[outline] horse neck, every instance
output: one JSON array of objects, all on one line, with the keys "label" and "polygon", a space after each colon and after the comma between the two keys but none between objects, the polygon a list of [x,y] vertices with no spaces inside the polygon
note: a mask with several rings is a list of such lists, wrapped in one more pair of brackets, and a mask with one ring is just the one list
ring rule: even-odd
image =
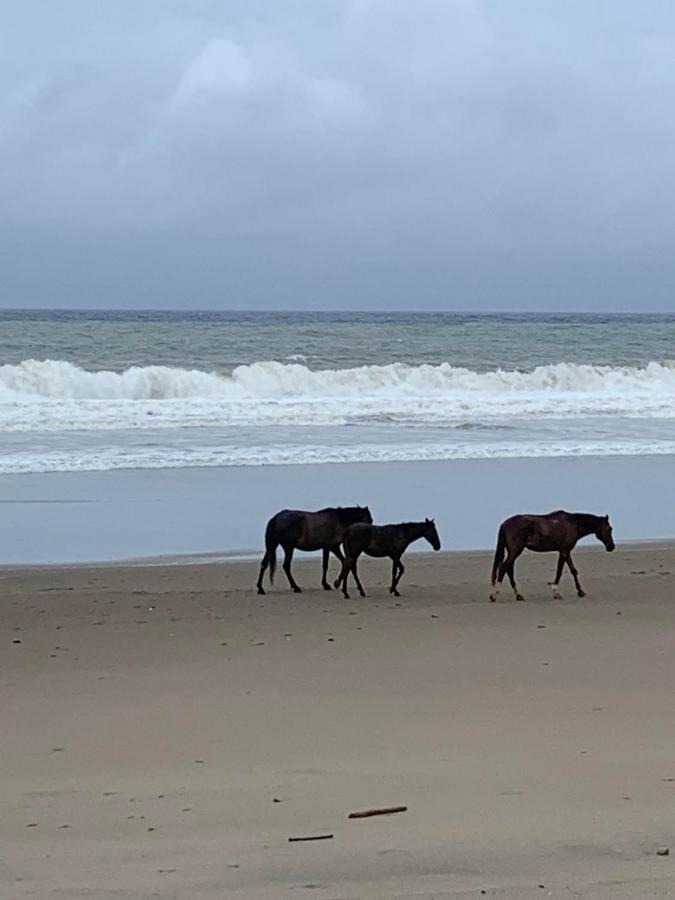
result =
[{"label": "horse neck", "polygon": [[406,542],[406,546],[423,536],[427,527],[427,523],[418,522],[420,523],[410,522],[412,523],[404,523],[402,526]]},{"label": "horse neck", "polygon": [[575,519],[579,533],[580,538],[581,537],[594,533],[598,530],[601,521],[600,517],[590,514],[575,514]]},{"label": "horse neck", "polygon": [[338,508],[336,511],[340,526],[346,528],[355,523],[360,521],[358,513],[360,511],[350,508]]}]

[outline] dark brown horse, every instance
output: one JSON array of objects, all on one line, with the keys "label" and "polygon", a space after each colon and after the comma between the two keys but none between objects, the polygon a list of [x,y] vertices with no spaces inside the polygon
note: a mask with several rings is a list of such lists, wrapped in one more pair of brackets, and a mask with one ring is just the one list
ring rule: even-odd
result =
[{"label": "dark brown horse", "polygon": [[440,549],[440,540],[433,520],[427,519],[423,522],[411,522],[379,526],[370,524],[354,524],[346,531],[343,543],[345,557],[341,573],[334,586],[342,585],[344,597],[348,599],[347,584],[349,572],[352,571],[360,596],[365,596],[357,571],[357,560],[361,553],[374,557],[387,557],[393,560],[391,585],[389,592],[400,597],[397,586],[405,570],[401,558],[410,543],[424,537],[436,551]]},{"label": "dark brown horse", "polygon": [[257,586],[258,594],[264,594],[263,581],[265,570],[269,566],[271,584],[276,570],[276,547],[281,545],[285,554],[283,567],[291,588],[296,592],[302,592],[292,575],[291,566],[294,550],[310,551],[323,550],[323,564],[322,585],[325,590],[331,589],[326,579],[330,552],[334,553],[342,563],[343,557],[340,546],[347,528],[354,523],[372,523],[372,517],[368,507],[348,507],[327,508],[314,512],[295,510],[282,510],[269,520],[265,534],[265,554],[261,563]]},{"label": "dark brown horse", "polygon": [[554,599],[560,599],[558,586],[566,563],[574,579],[578,597],[586,596],[578,579],[578,572],[572,560],[571,552],[580,538],[592,534],[611,552],[615,549],[609,517],[582,513],[570,513],[559,510],[545,515],[516,515],[504,521],[500,526],[491,579],[493,590],[490,596],[491,601],[497,601],[504,575],[508,576],[517,601],[525,600],[517,588],[514,576],[514,562],[525,549],[540,552],[559,552],[555,580],[551,583]]}]

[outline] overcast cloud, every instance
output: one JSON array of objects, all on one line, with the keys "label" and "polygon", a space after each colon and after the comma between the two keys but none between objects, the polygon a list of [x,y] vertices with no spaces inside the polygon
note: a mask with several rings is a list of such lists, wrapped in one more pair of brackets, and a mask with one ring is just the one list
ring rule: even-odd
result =
[{"label": "overcast cloud", "polygon": [[637,309],[674,310],[675,279],[675,7],[667,0],[569,0],[563,3],[538,0],[219,0],[23,0],[4,9],[0,46],[0,254],[3,276],[0,306],[252,308]]}]

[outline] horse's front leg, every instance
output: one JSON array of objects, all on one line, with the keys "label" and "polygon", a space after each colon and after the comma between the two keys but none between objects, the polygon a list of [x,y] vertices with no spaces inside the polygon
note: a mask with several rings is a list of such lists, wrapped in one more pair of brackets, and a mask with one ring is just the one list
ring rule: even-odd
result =
[{"label": "horse's front leg", "polygon": [[393,559],[392,572],[392,583],[389,591],[395,596],[400,596],[397,587],[401,577],[404,573],[405,569],[399,557],[398,559]]},{"label": "horse's front leg", "polygon": [[582,587],[579,580],[578,575],[578,571],[575,566],[572,560],[571,552],[566,553],[566,561],[574,580],[577,593],[578,597],[582,598],[586,596],[585,592]]},{"label": "horse's front leg", "polygon": [[563,599],[558,589],[559,584],[561,579],[565,562],[565,557],[561,551],[559,554],[556,571],[555,580],[549,584],[553,589],[553,599]]},{"label": "horse's front leg", "polygon": [[291,570],[291,566],[294,550],[293,546],[284,548],[285,556],[283,566],[286,575],[290,586],[294,592],[299,593],[301,589],[294,579]]}]

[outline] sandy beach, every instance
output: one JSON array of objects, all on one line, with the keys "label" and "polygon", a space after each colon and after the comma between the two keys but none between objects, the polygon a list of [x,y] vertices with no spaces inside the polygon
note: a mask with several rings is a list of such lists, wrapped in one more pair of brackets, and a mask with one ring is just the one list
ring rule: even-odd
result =
[{"label": "sandy beach", "polygon": [[[252,591],[257,566],[249,562],[187,566],[0,569],[0,609],[5,646],[0,665],[2,752],[0,897],[7,898],[204,898],[509,897],[641,898],[675,896],[675,695],[673,683],[675,544],[578,550],[577,561],[589,597],[580,601],[565,581],[564,600],[553,601],[546,583],[555,559],[528,555],[520,563],[520,583],[528,602],[488,603],[486,579],[491,553],[417,555],[410,558],[399,601],[385,591],[386,566],[366,560],[361,567],[368,598],[349,600],[317,589],[319,561],[309,557],[296,565],[304,594],[288,593],[282,576],[265,598]],[[407,812],[359,820],[347,819],[352,811],[405,804]],[[289,842],[290,836],[334,835],[320,842]]]}]

